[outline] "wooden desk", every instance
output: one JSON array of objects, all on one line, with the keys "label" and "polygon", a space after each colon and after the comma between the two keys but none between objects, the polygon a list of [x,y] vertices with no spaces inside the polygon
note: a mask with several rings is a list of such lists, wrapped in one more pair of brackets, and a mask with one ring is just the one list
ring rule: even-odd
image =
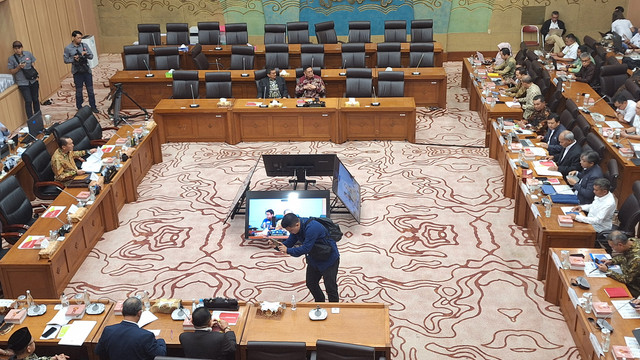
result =
[{"label": "wooden desk", "polygon": [[346,105],[348,99],[339,99],[340,115],[340,121],[339,125],[340,133],[340,143],[350,140],[404,140],[415,144],[416,122],[416,115],[415,104],[412,98],[404,98],[378,98],[375,100],[381,104],[375,107],[370,105],[373,100],[370,98],[357,98],[356,100],[360,103],[360,107],[351,107]]},{"label": "wooden desk", "polygon": [[[604,287],[622,287],[626,289],[625,285],[609,278],[600,278],[588,277],[591,290],[582,290],[576,286],[571,286],[571,279],[580,276],[585,276],[584,271],[566,270],[558,267],[552,259],[552,254],[556,254],[559,259],[561,250],[568,250],[572,253],[581,253],[585,255],[585,259],[589,259],[589,253],[604,253],[603,249],[573,249],[553,248],[549,250],[548,271],[548,277],[545,287],[545,300],[559,306],[582,359],[613,359],[612,351],[606,352],[604,357],[598,357],[589,339],[589,334],[594,333],[600,342],[602,340],[600,332],[588,319],[597,317],[592,313],[586,314],[581,307],[574,307],[569,297],[568,292],[570,288],[574,290],[579,298],[586,292],[592,292],[594,301],[608,302],[612,307],[611,300],[604,291]],[[640,319],[623,319],[618,312],[614,310],[613,315],[607,321],[613,326],[614,330],[611,334],[611,345],[625,345],[624,336],[633,337],[632,330],[640,326]]]},{"label": "wooden desk", "polygon": [[[196,108],[189,107],[194,101],[187,99],[162,99],[154,109],[154,119],[158,125],[159,139],[161,143],[172,142],[191,142],[195,141],[212,142],[222,142],[233,143],[232,131],[233,127],[231,121],[230,107],[218,107],[219,99],[196,99],[195,102],[200,106]],[[234,102],[233,98],[228,101]]]},{"label": "wooden desk", "polygon": [[[374,303],[368,304],[340,303],[297,303],[297,310],[292,311],[288,305],[279,319],[270,319],[257,315],[256,310],[252,309],[248,316],[246,326],[239,345],[242,359],[246,359],[246,349],[248,341],[294,341],[305,342],[308,350],[314,350],[318,339],[351,343],[374,347],[377,352],[383,353],[390,360],[390,323],[388,305]],[[310,310],[315,309],[317,304],[328,311],[328,319],[321,321],[311,321],[308,315]],[[336,314],[332,313],[331,307],[339,308],[340,312]]]},{"label": "wooden desk", "polygon": [[46,300],[38,299],[34,302],[38,304],[47,304],[47,311],[43,316],[27,317],[23,323],[19,325],[14,325],[13,329],[4,335],[0,335],[0,347],[6,348],[9,337],[17,330],[23,327],[28,327],[30,332],[36,343],[36,349],[35,353],[41,356],[51,356],[62,353],[69,356],[73,359],[96,359],[90,345],[93,338],[100,332],[104,325],[105,320],[113,307],[113,303],[105,300],[96,301],[94,298],[93,302],[99,302],[105,304],[105,310],[102,314],[96,315],[90,315],[86,314],[82,317],[81,321],[96,321],[96,324],[86,339],[82,346],[74,346],[58,345],[59,339],[43,340],[39,338],[46,328],[46,323],[52,319],[57,314],[58,310],[54,310],[54,306],[59,304],[59,300]]},{"label": "wooden desk", "polygon": [[[447,76],[443,67],[434,67],[432,68],[418,68],[419,75],[413,75],[415,68],[411,69],[407,68],[393,68],[392,71],[400,71],[404,73],[404,97],[414,97],[416,106],[420,107],[437,106],[441,108],[446,108],[447,85]],[[385,68],[376,68],[374,76],[374,85],[378,94],[380,88],[377,81],[378,73],[385,71]]]}]

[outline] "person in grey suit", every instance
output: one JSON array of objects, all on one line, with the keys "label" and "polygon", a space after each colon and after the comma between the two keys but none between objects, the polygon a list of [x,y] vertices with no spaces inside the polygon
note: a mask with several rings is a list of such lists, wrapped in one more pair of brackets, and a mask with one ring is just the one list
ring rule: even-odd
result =
[{"label": "person in grey suit", "polygon": [[548,129],[544,136],[538,136],[538,139],[541,140],[540,147],[547,149],[550,155],[556,155],[562,151],[563,147],[559,144],[558,139],[560,133],[567,129],[560,123],[558,115],[556,113],[552,113],[547,117],[546,121]]},{"label": "person in grey suit", "polygon": [[274,69],[267,69],[267,76],[258,81],[257,90],[258,91],[257,98],[290,98],[286,84],[285,80],[281,77],[277,75],[277,71]]},{"label": "person in grey suit", "polygon": [[201,307],[195,310],[192,315],[192,322],[195,328],[195,332],[185,332],[179,335],[179,339],[184,351],[186,357],[191,358],[221,360],[230,360],[235,359],[236,343],[236,338],[235,334],[230,328],[228,324],[225,320],[212,320],[211,314],[207,308]]},{"label": "person in grey suit", "polygon": [[567,183],[572,186],[578,197],[580,204],[589,204],[593,202],[595,195],[593,189],[593,185],[596,179],[603,177],[603,173],[598,163],[600,159],[598,153],[592,150],[587,150],[580,155],[580,164],[583,169],[582,171],[577,171],[575,170],[568,173]]},{"label": "person in grey suit", "polygon": [[576,142],[573,132],[566,130],[559,134],[558,140],[563,149],[559,154],[547,156],[547,160],[553,160],[557,164],[548,168],[550,171],[558,171],[565,177],[570,172],[574,170],[581,170],[580,161],[580,155],[582,152],[582,147]]},{"label": "person in grey suit", "polygon": [[124,301],[122,311],[124,319],[121,323],[105,327],[94,352],[103,360],[107,359],[112,360],[129,359],[152,360],[157,356],[165,356],[167,352],[166,349],[166,342],[162,339],[156,339],[153,333],[147,330],[140,328],[137,324],[142,314],[142,304],[141,300],[135,297],[131,297]]}]

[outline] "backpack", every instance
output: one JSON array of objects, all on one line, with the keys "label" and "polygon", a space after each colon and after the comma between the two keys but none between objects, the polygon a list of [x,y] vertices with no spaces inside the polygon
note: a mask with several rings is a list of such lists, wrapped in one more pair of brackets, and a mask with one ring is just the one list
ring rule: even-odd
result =
[{"label": "backpack", "polygon": [[322,217],[323,218],[313,217],[309,217],[309,220],[314,220],[321,224],[329,233],[329,237],[334,241],[337,242],[341,240],[343,236],[343,232],[341,230],[339,225],[334,223],[331,219]]}]

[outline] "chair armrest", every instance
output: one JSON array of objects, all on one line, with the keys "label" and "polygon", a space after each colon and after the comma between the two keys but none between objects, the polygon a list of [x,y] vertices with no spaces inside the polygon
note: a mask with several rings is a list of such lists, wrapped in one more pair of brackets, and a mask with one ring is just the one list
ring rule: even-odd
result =
[{"label": "chair armrest", "polygon": [[29,228],[29,226],[24,224],[11,224],[13,225],[9,225],[2,228],[5,230],[10,230],[14,232],[18,232],[21,230],[28,230]]},{"label": "chair armrest", "polygon": [[37,207],[33,207],[33,212],[34,214],[38,214],[38,215],[43,213],[46,209],[46,208],[39,206]]},{"label": "chair armrest", "polygon": [[103,132],[105,130],[114,130],[116,131],[120,129],[117,127],[102,127]]},{"label": "chair armrest", "polygon": [[104,145],[109,141],[105,139],[98,139],[96,140],[91,140],[90,143],[93,146],[100,146]]},{"label": "chair armrest", "polygon": [[65,185],[59,182],[55,181],[44,181],[42,182],[36,182],[36,186],[38,187],[47,186],[57,186],[61,188],[65,188]]}]

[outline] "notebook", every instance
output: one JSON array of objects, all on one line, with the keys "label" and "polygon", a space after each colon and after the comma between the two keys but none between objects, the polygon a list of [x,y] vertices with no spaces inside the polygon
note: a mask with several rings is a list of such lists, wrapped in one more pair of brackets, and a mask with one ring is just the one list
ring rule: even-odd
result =
[{"label": "notebook", "polygon": [[631,297],[631,296],[627,291],[627,290],[621,287],[617,287],[613,288],[604,288],[605,293],[611,298],[622,298]]}]

